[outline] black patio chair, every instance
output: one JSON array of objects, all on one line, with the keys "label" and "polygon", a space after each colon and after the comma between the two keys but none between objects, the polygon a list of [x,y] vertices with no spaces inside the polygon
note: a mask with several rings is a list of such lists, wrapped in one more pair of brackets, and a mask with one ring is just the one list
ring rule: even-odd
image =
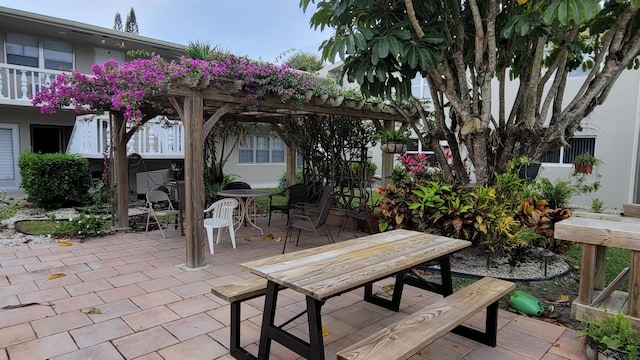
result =
[{"label": "black patio chair", "polygon": [[318,230],[322,229],[328,238],[330,243],[335,243],[334,239],[326,224],[327,219],[335,198],[335,196],[332,191],[325,197],[323,197],[318,205],[318,212],[313,212],[308,215],[298,214],[292,214],[290,217],[290,223],[287,229],[282,252],[284,254],[286,249],[286,245],[290,238],[293,229],[297,229],[298,231],[296,242],[296,246],[298,245],[300,234],[302,230],[309,231],[313,231],[318,238],[319,235]]},{"label": "black patio chair", "polygon": [[244,182],[236,181],[237,182],[233,182],[226,184],[223,188],[223,190],[242,189],[251,189],[251,186],[248,184]]},{"label": "black patio chair", "polygon": [[268,225],[269,227],[273,211],[279,211],[285,213],[287,216],[287,226],[289,223],[290,211],[295,204],[304,203],[306,199],[307,193],[307,184],[295,184],[288,187],[277,195],[283,196],[287,196],[287,203],[280,205],[273,205],[273,195],[269,195],[269,214]]}]

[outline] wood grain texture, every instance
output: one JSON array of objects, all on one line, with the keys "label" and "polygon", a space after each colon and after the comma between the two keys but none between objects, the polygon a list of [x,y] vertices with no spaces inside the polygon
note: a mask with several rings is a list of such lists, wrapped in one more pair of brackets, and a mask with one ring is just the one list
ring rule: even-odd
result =
[{"label": "wood grain texture", "polygon": [[625,216],[633,217],[636,218],[640,218],[640,204],[628,203],[627,204],[623,204],[623,212]]},{"label": "wood grain texture", "polygon": [[484,278],[437,302],[422,309],[400,321],[387,327],[339,352],[336,357],[341,360],[374,360],[407,359],[434,341],[438,339],[471,317],[510,292],[516,287],[514,283],[502,280],[490,278]]},{"label": "wood grain texture", "polygon": [[250,262],[242,264],[253,272],[285,287],[291,288],[308,296],[321,300],[349,289],[363,285],[368,282],[394,274],[400,271],[452,253],[470,245],[468,241],[405,230],[394,230],[394,231],[366,236],[360,238]]},{"label": "wood grain texture", "polygon": [[263,294],[266,292],[267,280],[259,277],[255,277],[230,284],[221,285],[212,287],[211,293],[229,302],[239,301],[255,297]]},{"label": "wood grain texture", "polygon": [[640,219],[624,217],[619,216],[615,217],[610,216],[606,218],[573,217],[560,221],[555,224],[554,237],[561,240],[574,241],[579,243],[599,245],[610,247],[624,248],[634,250],[640,250]]}]

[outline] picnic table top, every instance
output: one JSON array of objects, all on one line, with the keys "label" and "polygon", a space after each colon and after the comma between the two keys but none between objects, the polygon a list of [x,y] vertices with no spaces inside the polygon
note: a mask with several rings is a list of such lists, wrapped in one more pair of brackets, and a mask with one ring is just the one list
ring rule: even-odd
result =
[{"label": "picnic table top", "polygon": [[256,274],[276,283],[292,289],[318,300],[322,300],[347,290],[355,288],[398,272],[450,254],[471,245],[468,241],[414,231],[400,229],[318,247],[248,262],[241,264]]}]

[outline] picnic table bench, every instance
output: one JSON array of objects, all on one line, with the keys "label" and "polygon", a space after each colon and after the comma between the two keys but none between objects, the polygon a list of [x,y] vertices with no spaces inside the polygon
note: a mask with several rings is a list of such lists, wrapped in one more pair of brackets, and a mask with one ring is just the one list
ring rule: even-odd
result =
[{"label": "picnic table bench", "polygon": [[[515,284],[507,281],[486,277],[424,308],[356,343],[337,353],[337,360],[378,360],[407,359],[450,331],[466,336],[490,346],[496,346],[498,300],[505,296],[515,288]],[[464,326],[461,324],[484,309],[487,309],[484,332]]]}]

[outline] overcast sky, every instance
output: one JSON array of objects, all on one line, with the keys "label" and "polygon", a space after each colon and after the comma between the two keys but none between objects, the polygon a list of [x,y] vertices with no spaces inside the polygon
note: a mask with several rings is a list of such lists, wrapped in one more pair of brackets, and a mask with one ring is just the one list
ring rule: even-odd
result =
[{"label": "overcast sky", "polygon": [[309,20],[315,8],[312,4],[305,14],[298,5],[299,0],[129,0],[89,1],[67,0],[0,0],[0,6],[71,20],[112,29],[116,12],[120,12],[124,24],[130,8],[134,8],[140,35],[186,45],[191,41],[207,42],[213,45],[217,45],[238,55],[247,55],[252,58],[279,64],[295,52],[301,51],[319,55],[318,46],[329,36],[327,30],[323,33],[310,29]]}]

